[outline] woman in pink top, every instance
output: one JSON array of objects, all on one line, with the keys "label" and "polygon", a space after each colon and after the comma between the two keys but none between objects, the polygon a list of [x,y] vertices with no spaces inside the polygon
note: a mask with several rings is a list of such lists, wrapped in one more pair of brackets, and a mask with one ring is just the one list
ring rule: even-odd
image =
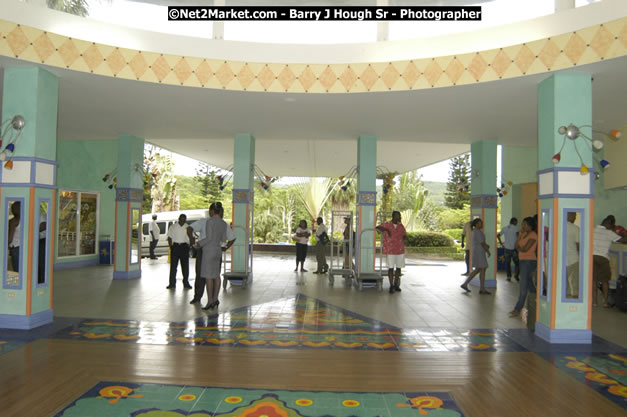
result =
[{"label": "woman in pink top", "polygon": [[510,317],[514,317],[519,316],[529,291],[535,293],[536,289],[533,279],[533,273],[536,269],[537,265],[537,257],[536,253],[537,247],[536,223],[532,217],[528,217],[523,220],[521,229],[515,247],[519,254],[520,268],[520,292],[518,301],[513,309],[510,313]]}]

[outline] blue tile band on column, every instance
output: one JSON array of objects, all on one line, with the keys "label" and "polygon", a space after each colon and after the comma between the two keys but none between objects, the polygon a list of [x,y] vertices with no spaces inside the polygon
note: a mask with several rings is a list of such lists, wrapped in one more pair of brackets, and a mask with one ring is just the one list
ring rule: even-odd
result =
[{"label": "blue tile band on column", "polygon": [[143,202],[143,190],[139,189],[131,188],[116,188],[116,201]]},{"label": "blue tile band on column", "polygon": [[9,329],[21,329],[26,330],[35,328],[53,322],[53,309],[48,309],[28,316],[24,315],[0,314],[0,328]]},{"label": "blue tile band on column", "polygon": [[471,208],[498,208],[498,199],[496,195],[473,195],[471,198]]},{"label": "blue tile band on column", "polygon": [[536,322],[535,332],[537,336],[551,343],[560,344],[588,344],[592,343],[592,331],[585,329],[551,329],[540,322]]},{"label": "blue tile band on column", "polygon": [[376,206],[376,192],[366,191],[362,191],[360,192],[359,193],[359,204],[361,205]]},{"label": "blue tile band on column", "polygon": [[124,271],[114,271],[113,275],[113,279],[118,279],[122,280],[127,279],[133,279],[140,278],[141,276],[142,271],[139,269],[135,270],[129,271],[128,272]]},{"label": "blue tile band on column", "polygon": [[246,189],[233,189],[232,194],[232,202],[235,203],[246,203],[246,204],[250,202],[250,190]]}]

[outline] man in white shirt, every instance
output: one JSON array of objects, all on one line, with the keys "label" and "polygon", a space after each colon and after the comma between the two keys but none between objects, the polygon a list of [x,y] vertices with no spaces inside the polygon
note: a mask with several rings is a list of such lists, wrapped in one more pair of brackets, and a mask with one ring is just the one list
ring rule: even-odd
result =
[{"label": "man in white shirt", "polygon": [[[511,281],[512,274],[511,269],[511,261],[513,260],[515,267],[515,277],[518,282],[519,280],[519,263],[518,254],[515,248],[515,246],[520,229],[517,225],[517,218],[513,217],[508,225],[501,230],[497,237],[498,241],[504,248],[504,260],[506,267],[507,281]],[[504,236],[504,241],[503,243],[500,236]]]},{"label": "man in white shirt", "polygon": [[178,263],[180,262],[183,275],[183,284],[185,289],[192,289],[188,279],[189,277],[189,262],[190,240],[187,233],[186,216],[185,214],[180,214],[178,222],[172,224],[168,231],[168,242],[171,252],[171,258],[169,282],[167,289],[176,289],[176,276]]},{"label": "man in white shirt", "polygon": [[151,238],[149,250],[150,252],[150,259],[157,259],[154,251],[158,243],[160,232],[159,226],[156,221],[157,219],[157,215],[153,213],[152,221],[149,225],[149,233]]},{"label": "man in white shirt", "polygon": [[[323,219],[319,216],[316,221],[317,227],[315,230],[315,234],[317,241],[316,245],[316,249],[317,269],[312,273],[317,274],[325,274],[328,270],[328,265],[326,262],[326,251],[328,240],[328,234],[327,227],[323,223]],[[326,236],[326,240],[323,244],[321,236],[324,234]]]},{"label": "man in white shirt", "polygon": [[602,224],[598,226],[594,229],[593,262],[593,289],[594,293],[593,302],[593,306],[596,306],[597,290],[599,280],[602,284],[602,288],[604,299],[604,307],[610,307],[608,302],[609,282],[611,275],[611,270],[609,260],[609,249],[612,242],[627,243],[627,235],[623,238],[614,232],[615,222],[615,217],[610,215],[603,220]]},{"label": "man in white shirt", "polygon": [[580,233],[580,228],[573,223],[576,221],[577,213],[575,212],[568,212],[567,217],[567,240],[566,244],[567,248],[566,270],[567,276],[567,298],[579,298],[579,255]]}]

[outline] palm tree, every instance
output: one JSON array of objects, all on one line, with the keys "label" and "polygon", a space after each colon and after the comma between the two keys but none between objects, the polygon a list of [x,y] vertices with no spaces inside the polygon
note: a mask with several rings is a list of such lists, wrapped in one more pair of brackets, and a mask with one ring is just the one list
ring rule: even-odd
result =
[{"label": "palm tree", "polygon": [[325,204],[331,195],[337,184],[335,180],[331,178],[310,178],[308,182],[302,182],[296,185],[299,192],[297,195],[314,222],[319,216]]}]

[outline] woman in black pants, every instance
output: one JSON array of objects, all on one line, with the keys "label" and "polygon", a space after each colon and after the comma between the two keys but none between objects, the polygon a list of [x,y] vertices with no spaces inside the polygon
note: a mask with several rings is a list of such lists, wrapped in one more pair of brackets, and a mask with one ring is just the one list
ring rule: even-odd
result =
[{"label": "woman in black pants", "polygon": [[307,227],[307,223],[305,220],[301,220],[298,227],[295,232],[294,239],[296,242],[296,267],[295,272],[298,271],[299,262],[301,266],[300,272],[308,272],[304,268],[304,263],[306,258],[308,246],[308,240],[311,235],[311,231]]}]

